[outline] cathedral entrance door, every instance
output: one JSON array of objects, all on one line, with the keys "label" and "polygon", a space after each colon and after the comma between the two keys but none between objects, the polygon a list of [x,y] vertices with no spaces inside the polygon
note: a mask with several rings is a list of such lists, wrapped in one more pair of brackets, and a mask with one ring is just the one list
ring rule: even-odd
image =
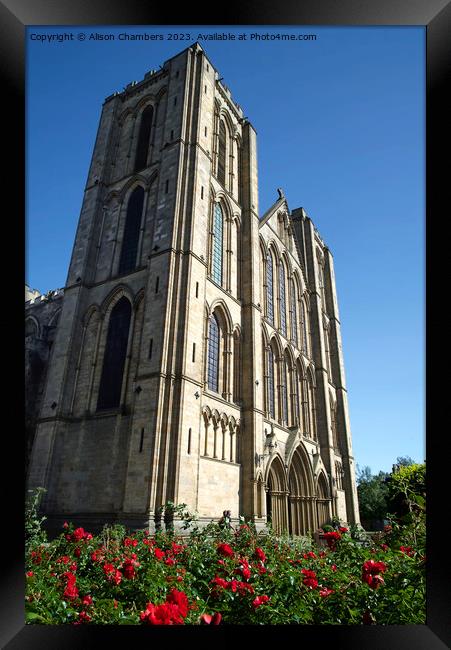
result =
[{"label": "cathedral entrance door", "polygon": [[267,511],[267,520],[271,522],[273,530],[278,534],[288,531],[288,509],[286,483],[284,468],[279,458],[277,456],[272,462],[269,471],[267,482],[267,495],[266,499]]}]

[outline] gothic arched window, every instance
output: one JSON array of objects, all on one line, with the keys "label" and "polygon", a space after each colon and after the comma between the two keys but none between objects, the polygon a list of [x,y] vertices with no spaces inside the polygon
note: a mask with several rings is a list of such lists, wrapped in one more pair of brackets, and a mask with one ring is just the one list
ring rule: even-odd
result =
[{"label": "gothic arched window", "polygon": [[286,320],[286,304],[285,281],[285,271],[284,266],[282,262],[280,262],[279,271],[279,285],[280,307],[280,326],[283,333],[285,337],[287,333]]},{"label": "gothic arched window", "polygon": [[288,384],[287,361],[285,357],[282,361],[282,365],[281,369],[282,375],[281,379],[282,401],[282,423],[288,426]]},{"label": "gothic arched window", "polygon": [[266,268],[267,272],[267,317],[272,324],[274,321],[274,316],[273,293],[273,266],[272,255],[268,251]]},{"label": "gothic arched window", "polygon": [[297,305],[296,284],[294,280],[292,280],[291,285],[291,338],[293,343],[297,348],[298,344],[297,316]]},{"label": "gothic arched window", "polygon": [[128,340],[131,315],[131,305],[128,299],[124,296],[117,303],[111,312],[109,323],[102,370],[97,407],[97,410],[119,407],[123,380],[123,376]]},{"label": "gothic arched window", "polygon": [[269,348],[267,356],[268,374],[268,409],[270,417],[275,418],[275,397],[274,374],[274,356],[273,352],[271,348]]},{"label": "gothic arched window", "polygon": [[220,121],[219,127],[218,150],[218,170],[217,177],[219,182],[223,185],[225,185],[226,167],[226,129],[223,121]]},{"label": "gothic arched window", "polygon": [[222,209],[219,203],[216,203],[214,209],[212,235],[212,258],[211,271],[213,280],[222,286],[223,249],[223,214]]},{"label": "gothic arched window", "polygon": [[147,166],[147,160],[153,116],[153,106],[147,106],[142,113],[136,151],[134,171],[139,171]]},{"label": "gothic arched window", "polygon": [[118,272],[123,273],[134,270],[136,266],[137,255],[139,238],[142,214],[144,198],[144,189],[139,185],[131,195],[128,204],[121,253]]},{"label": "gothic arched window", "polygon": [[308,352],[308,347],[307,343],[308,339],[307,332],[307,315],[304,301],[302,299],[300,304],[301,310],[301,350],[306,356]]},{"label": "gothic arched window", "polygon": [[219,385],[219,364],[220,342],[220,332],[218,320],[214,314],[210,318],[209,324],[208,345],[208,365],[207,374],[208,388],[218,393]]}]

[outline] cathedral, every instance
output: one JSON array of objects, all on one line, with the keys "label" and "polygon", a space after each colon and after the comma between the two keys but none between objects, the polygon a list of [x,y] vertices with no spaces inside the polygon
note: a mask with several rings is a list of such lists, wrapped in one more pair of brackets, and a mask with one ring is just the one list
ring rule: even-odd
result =
[{"label": "cathedral", "polygon": [[[205,523],[229,510],[235,523],[240,515],[253,520],[259,530],[270,521],[275,531],[301,536],[337,519],[350,523],[359,523],[356,484],[332,254],[303,208],[290,209],[283,190],[278,188],[275,203],[263,214],[259,213],[256,133],[201,46],[197,43],[104,100],[65,288],[45,298],[30,294],[26,307],[28,353],[44,350],[29,399],[30,458],[27,471],[27,488],[46,487],[42,508],[49,521],[59,525],[66,519],[93,528],[108,522],[120,522],[130,527],[155,529],[156,512],[168,501],[185,505]],[[51,348],[43,339],[43,331],[51,332]]]}]

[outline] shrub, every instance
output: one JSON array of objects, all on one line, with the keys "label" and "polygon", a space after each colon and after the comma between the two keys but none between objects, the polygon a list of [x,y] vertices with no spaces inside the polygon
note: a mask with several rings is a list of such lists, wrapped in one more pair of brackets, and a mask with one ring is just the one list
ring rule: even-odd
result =
[{"label": "shrub", "polygon": [[425,624],[425,605],[424,546],[418,527],[413,535],[413,523],[403,527],[394,520],[393,525],[367,546],[353,538],[345,526],[329,532],[333,543],[321,550],[316,548],[310,538],[278,536],[269,530],[259,535],[251,523],[242,523],[235,528],[225,528],[213,522],[202,529],[195,526],[188,537],[181,537],[172,530],[151,535],[146,531],[131,532],[120,526],[105,527],[98,536],[66,523],[60,536],[46,545],[37,539],[28,549],[26,608],[28,624],[133,624],[137,625],[258,624]]}]

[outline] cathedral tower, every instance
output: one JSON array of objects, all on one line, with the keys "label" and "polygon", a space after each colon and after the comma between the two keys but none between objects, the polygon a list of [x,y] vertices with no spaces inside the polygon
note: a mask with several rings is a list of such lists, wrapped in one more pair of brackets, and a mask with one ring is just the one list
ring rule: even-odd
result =
[{"label": "cathedral tower", "polygon": [[358,514],[332,257],[302,209],[291,213],[284,195],[259,219],[256,134],[201,47],[197,43],[104,101],[43,396],[29,472],[29,486],[48,488],[43,506],[50,520],[70,519],[94,525],[117,520],[132,526],[153,528],[155,511],[166,502],[185,503],[205,520],[220,517],[223,510],[253,518],[261,526],[270,517],[276,529],[298,534],[313,530],[335,515],[348,522],[358,521]]}]

